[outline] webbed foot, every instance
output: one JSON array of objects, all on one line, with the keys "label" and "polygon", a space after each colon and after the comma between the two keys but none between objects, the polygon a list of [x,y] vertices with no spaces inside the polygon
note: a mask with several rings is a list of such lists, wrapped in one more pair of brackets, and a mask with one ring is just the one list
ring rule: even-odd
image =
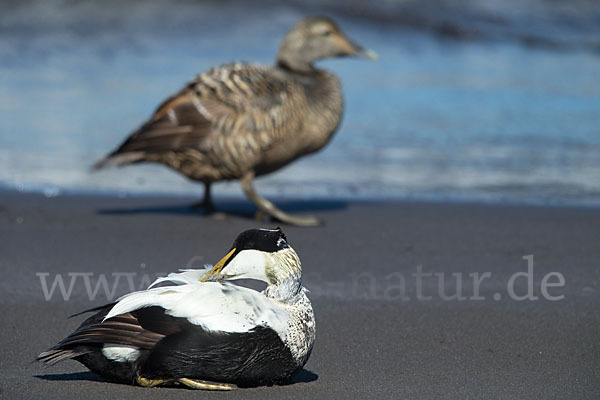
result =
[{"label": "webbed foot", "polygon": [[233,386],[228,384],[208,382],[194,379],[186,378],[181,378],[177,381],[189,388],[199,390],[204,390],[227,391],[235,389]]}]

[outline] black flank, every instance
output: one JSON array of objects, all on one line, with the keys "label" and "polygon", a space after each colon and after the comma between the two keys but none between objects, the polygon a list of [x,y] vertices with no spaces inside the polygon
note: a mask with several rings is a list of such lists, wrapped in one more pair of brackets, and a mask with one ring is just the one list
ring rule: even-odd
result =
[{"label": "black flank", "polygon": [[[163,308],[156,306],[143,308],[102,321],[114,304],[97,308],[98,312],[87,319],[75,331],[52,348],[38,356],[38,360],[48,364],[53,364],[67,358],[73,358],[103,377],[116,382],[133,383],[137,375],[150,379],[165,379],[188,378],[219,382],[235,383],[239,386],[258,386],[284,382],[293,376],[302,366],[296,363],[290,351],[283,343],[275,331],[265,327],[257,327],[248,332],[236,333],[209,332],[183,318],[168,316]],[[133,362],[118,362],[107,359],[101,352],[104,343],[133,346],[139,348],[140,356]]]},{"label": "black flank", "polygon": [[247,333],[221,333],[209,332],[192,325],[191,327],[161,340],[141,367],[141,375],[149,378],[184,377],[219,382],[234,383],[243,387],[274,384],[283,382],[292,377],[302,366],[296,364],[289,349],[285,346],[275,331],[265,327],[257,327]]}]

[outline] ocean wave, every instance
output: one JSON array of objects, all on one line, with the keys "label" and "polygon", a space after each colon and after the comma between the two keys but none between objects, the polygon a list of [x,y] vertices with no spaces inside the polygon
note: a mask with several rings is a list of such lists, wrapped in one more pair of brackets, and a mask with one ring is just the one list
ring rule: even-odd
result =
[{"label": "ocean wave", "polygon": [[323,14],[352,18],[369,24],[397,26],[430,33],[441,38],[460,40],[499,41],[516,41],[526,46],[565,50],[584,50],[600,52],[600,2],[591,0],[576,0],[564,1],[542,0],[391,0],[374,2],[329,0],[310,0],[278,2],[272,0],[247,2],[239,0],[194,2],[186,0],[165,0],[149,2],[140,0],[116,1],[81,1],[53,0],[41,2],[31,0],[1,2],[0,7],[0,34],[27,36],[55,32],[66,32],[87,38],[109,31],[119,34],[128,33],[132,40],[122,43],[136,49],[144,45],[136,39],[141,31],[145,34],[154,29],[174,35],[184,36],[199,30],[205,31],[222,27],[224,23],[234,30],[243,25],[246,34],[250,25],[264,25],[268,20],[271,25],[288,24],[300,15]]}]

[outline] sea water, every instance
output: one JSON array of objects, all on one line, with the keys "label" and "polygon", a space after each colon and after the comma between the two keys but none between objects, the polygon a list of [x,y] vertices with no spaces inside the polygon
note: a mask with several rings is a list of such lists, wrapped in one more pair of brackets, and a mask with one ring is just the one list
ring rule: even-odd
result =
[{"label": "sea water", "polygon": [[[77,191],[134,193],[202,194],[202,187],[159,165],[141,165],[92,173],[89,166],[117,146],[150,115],[156,106],[197,74],[213,66],[237,59],[271,65],[283,34],[305,15],[324,14],[334,17],[349,37],[379,53],[379,61],[340,59],[322,61],[319,66],[335,72],[342,81],[347,104],[342,124],[332,142],[324,149],[256,182],[263,195],[287,198],[349,198],[488,201],[526,203],[600,205],[600,4],[583,0],[570,2],[534,1],[412,1],[352,2],[320,1],[298,2],[196,2],[182,1],[77,2],[59,1],[2,3],[0,12],[0,186],[12,189],[42,191],[48,195]],[[235,182],[216,185],[215,196],[243,196]]]}]

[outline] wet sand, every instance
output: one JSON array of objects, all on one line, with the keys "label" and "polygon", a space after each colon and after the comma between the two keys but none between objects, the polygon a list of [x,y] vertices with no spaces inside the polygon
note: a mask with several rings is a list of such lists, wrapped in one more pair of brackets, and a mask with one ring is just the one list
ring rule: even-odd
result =
[{"label": "wet sand", "polygon": [[[432,203],[326,201],[278,202],[286,210],[314,213],[328,222],[324,227],[312,229],[282,227],[303,261],[305,287],[311,289],[317,321],[317,342],[308,364],[290,385],[212,393],[173,388],[148,389],[105,382],[72,360],[47,368],[32,362],[34,357],[72,331],[84,318],[65,319],[70,314],[109,301],[102,288],[91,301],[82,278],[88,275],[92,289],[103,272],[111,286],[121,273],[114,296],[128,292],[128,276],[135,286],[143,284],[143,277],[219,260],[238,232],[253,226],[274,226],[269,223],[256,224],[251,218],[253,208],[244,200],[224,200],[218,204],[235,215],[222,220],[187,211],[186,206],[197,199],[177,197],[44,196],[3,191],[0,195],[0,305],[3,317],[0,398],[91,399],[142,397],[146,399],[196,398],[408,398],[412,399],[455,398],[598,398],[600,394],[600,328],[599,209]],[[532,295],[538,300],[513,300],[506,286],[513,274],[528,271],[527,255],[533,255]],[[58,288],[47,301],[41,284],[44,276],[49,286],[58,273],[69,283],[69,273],[79,273],[68,301],[63,300]],[[565,283],[548,289],[547,296],[564,298],[552,302],[539,290],[546,274],[559,272]],[[453,273],[461,273],[462,300],[441,298],[457,291]],[[528,290],[527,277],[516,278],[514,292],[522,297]],[[476,301],[471,274],[491,273],[481,283]],[[416,283],[418,271],[439,274],[422,278],[421,289]],[[439,275],[445,276],[443,291],[439,292]],[[555,273],[547,282],[558,283]],[[418,300],[418,292],[430,300]]]}]

